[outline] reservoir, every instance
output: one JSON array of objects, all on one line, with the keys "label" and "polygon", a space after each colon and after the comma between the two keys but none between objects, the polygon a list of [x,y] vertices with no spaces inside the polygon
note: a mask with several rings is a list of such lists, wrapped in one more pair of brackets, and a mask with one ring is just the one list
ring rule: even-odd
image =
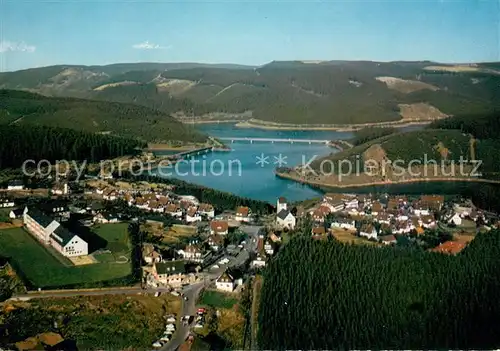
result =
[{"label": "reservoir", "polygon": [[[280,165],[290,167],[307,163],[314,157],[319,158],[339,151],[324,144],[255,142],[251,144],[247,141],[236,141],[232,144],[229,140],[226,145],[231,148],[231,152],[212,152],[180,163],[175,167],[159,170],[165,175],[181,179],[185,181],[232,193],[240,196],[274,203],[278,197],[283,196],[292,201],[298,201],[320,196],[320,191],[295,182],[275,177],[274,169]],[[204,124],[197,126],[200,131],[213,137],[296,139],[334,140],[353,138],[353,132],[319,131],[293,131],[238,128],[228,122],[227,124]]]}]

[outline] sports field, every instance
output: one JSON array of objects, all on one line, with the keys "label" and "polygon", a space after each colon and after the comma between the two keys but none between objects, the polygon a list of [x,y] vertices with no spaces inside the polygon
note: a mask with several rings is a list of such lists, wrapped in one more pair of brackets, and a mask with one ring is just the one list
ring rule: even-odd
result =
[{"label": "sports field", "polygon": [[[124,277],[131,273],[131,268],[130,261],[126,263],[118,263],[112,260],[98,263],[79,266],[64,266],[26,231],[21,228],[8,229],[0,230],[0,255],[10,257],[14,264],[29,281],[36,287],[54,287],[63,285],[88,283],[89,286],[96,282],[114,279]],[[126,235],[126,224],[110,224],[117,227],[104,229],[105,236],[110,234],[115,231],[122,235]],[[129,251],[120,251],[120,255]],[[97,233],[101,235],[101,233],[98,229]]]}]

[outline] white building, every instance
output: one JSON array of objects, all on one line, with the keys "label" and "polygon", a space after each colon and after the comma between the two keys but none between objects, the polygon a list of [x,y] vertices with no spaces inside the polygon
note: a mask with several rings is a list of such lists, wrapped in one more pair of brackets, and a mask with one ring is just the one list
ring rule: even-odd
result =
[{"label": "white building", "polygon": [[354,230],[356,229],[354,220],[350,220],[346,218],[339,218],[335,220],[334,220],[331,225],[331,228],[336,228],[350,230]]},{"label": "white building", "polygon": [[277,213],[278,213],[283,210],[287,210],[287,202],[285,198],[284,197],[280,197],[277,201]]},{"label": "white building", "polygon": [[235,286],[235,281],[233,277],[226,271],[216,280],[216,287],[217,289],[222,291],[231,292],[234,290]]},{"label": "white building", "polygon": [[250,216],[249,209],[248,207],[240,206],[242,207],[238,207],[236,211],[235,218],[236,221],[245,222],[250,222]]},{"label": "white building", "polygon": [[15,206],[15,202],[11,199],[7,198],[0,198],[0,208],[10,208]]},{"label": "white building", "polygon": [[283,209],[277,213],[276,223],[278,227],[283,228],[294,229],[296,224],[296,219],[294,215],[289,211],[287,209]]},{"label": "white building", "polygon": [[195,207],[190,207],[186,213],[186,217],[185,218],[186,222],[191,223],[198,222],[202,220],[201,214],[197,212],[197,208]]},{"label": "white building", "polygon": [[59,224],[61,223],[54,220],[37,210],[29,210],[25,207],[24,214],[24,223],[28,231],[38,240],[44,244],[49,245],[56,249],[61,254],[68,257],[87,255],[88,253],[88,246],[87,242],[78,236],[70,232]]},{"label": "white building", "polygon": [[180,250],[179,252],[183,257],[186,261],[196,262],[200,263],[203,261],[202,252],[198,247],[192,244],[190,244],[186,246],[184,250]]},{"label": "white building", "polygon": [[227,221],[217,221],[213,220],[215,221],[211,221],[210,226],[210,234],[212,235],[216,234],[221,235],[227,235],[229,226]]},{"label": "white building", "polygon": [[462,224],[462,220],[461,216],[457,213],[454,213],[453,216],[452,216],[447,220],[448,224],[453,224],[457,226],[460,226]]},{"label": "white building", "polygon": [[13,191],[18,190],[22,190],[24,189],[24,185],[22,181],[20,180],[13,180],[8,183],[7,190],[11,190]]},{"label": "white building", "polygon": [[215,217],[215,211],[213,206],[209,204],[203,203],[201,205],[200,203],[198,210],[200,214],[205,216],[211,219]]},{"label": "white building", "polygon": [[52,194],[57,195],[67,195],[69,192],[69,188],[67,183],[63,183],[61,184],[57,184],[53,186],[51,190]]},{"label": "white building", "polygon": [[365,237],[369,239],[371,238],[373,239],[377,239],[377,232],[372,224],[366,224],[361,227],[359,235]]}]

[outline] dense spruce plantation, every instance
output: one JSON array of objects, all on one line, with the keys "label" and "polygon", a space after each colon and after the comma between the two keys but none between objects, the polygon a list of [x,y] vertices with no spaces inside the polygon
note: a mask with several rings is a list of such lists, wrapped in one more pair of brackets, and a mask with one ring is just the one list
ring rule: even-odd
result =
[{"label": "dense spruce plantation", "polygon": [[353,141],[353,145],[357,146],[372,140],[385,136],[396,133],[398,131],[394,128],[390,127],[369,127],[358,130],[355,134]]},{"label": "dense spruce plantation", "polygon": [[[56,97],[49,97],[22,91],[0,89],[0,124],[37,125],[68,128],[81,131],[110,134],[130,138],[136,138],[150,142],[204,142],[207,138],[190,126],[186,126],[176,120],[167,113],[147,107],[131,104],[135,96],[140,98],[139,89],[134,89],[128,98],[130,103],[120,103],[123,99],[117,98],[118,102],[112,102]],[[169,99],[161,102],[166,106],[172,103]],[[159,107],[155,105],[151,107]]]},{"label": "dense spruce plantation", "polygon": [[[105,66],[56,66],[11,72],[0,73],[0,87],[15,89],[27,89],[51,96],[66,96],[131,103],[161,110],[167,119],[169,114],[182,111],[186,114],[199,116],[211,112],[237,113],[251,111],[254,118],[272,122],[304,124],[337,124],[385,121],[397,121],[401,119],[399,104],[427,103],[450,115],[484,112],[494,106],[500,106],[500,76],[488,70],[490,66],[479,65],[478,72],[453,72],[431,71],[424,68],[435,63],[427,61],[409,62],[333,61],[317,64],[308,64],[298,61],[274,61],[260,67],[229,65],[208,65],[185,63],[156,64],[152,63],[120,64]],[[430,84],[439,90],[424,89],[410,92],[393,89],[376,79],[378,77],[393,77]],[[156,138],[163,136],[150,130],[141,132]],[[142,115],[151,114],[141,111]]]},{"label": "dense spruce plantation", "polygon": [[498,348],[500,344],[500,305],[497,300],[500,295],[500,229],[480,235],[457,257],[411,249],[343,245],[333,241],[315,241],[309,238],[292,239],[266,269],[259,314],[259,347],[266,349],[461,349],[471,348],[480,349]]},{"label": "dense spruce plantation", "polygon": [[130,139],[77,131],[69,129],[40,126],[0,125],[0,168],[11,168],[20,167],[25,160],[47,160],[51,162],[58,160],[87,160],[87,162],[93,162],[124,155],[130,155],[137,152],[136,147],[144,147],[143,143],[134,139]]}]

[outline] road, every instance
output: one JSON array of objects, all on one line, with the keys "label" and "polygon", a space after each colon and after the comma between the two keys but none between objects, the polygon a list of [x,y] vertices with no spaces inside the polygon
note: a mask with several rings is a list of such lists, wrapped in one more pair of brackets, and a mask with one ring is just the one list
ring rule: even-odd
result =
[{"label": "road", "polygon": [[[258,236],[263,226],[257,226],[245,225],[238,228],[249,235],[244,247],[238,255],[225,268],[224,266],[205,274],[205,278],[203,282],[197,283],[184,287],[183,292],[184,296],[188,297],[188,301],[183,300],[182,309],[182,314],[179,319],[183,316],[196,314],[196,302],[203,288],[211,285],[227,267],[238,266],[247,260],[250,252],[256,251],[257,248]],[[184,326],[180,322],[178,328],[174,334],[172,340],[163,346],[159,351],[174,351],[185,341],[189,334],[191,326]]]},{"label": "road", "polygon": [[161,289],[156,289],[144,290],[139,287],[128,287],[124,288],[108,288],[102,289],[76,290],[47,291],[33,292],[31,293],[13,296],[10,300],[27,300],[37,298],[69,297],[82,296],[89,296],[112,295],[117,295],[124,294],[128,295],[135,294],[143,292],[152,292],[161,291]]},{"label": "road", "polygon": [[175,332],[172,339],[159,350],[162,351],[175,351],[187,338],[189,334],[191,325],[185,326],[180,321],[182,317],[187,315],[191,316],[196,314],[196,301],[199,295],[203,288],[207,283],[205,282],[200,282],[184,287],[182,291],[184,296],[188,298],[186,302],[183,298],[182,303],[181,314],[178,318],[178,328]]}]

